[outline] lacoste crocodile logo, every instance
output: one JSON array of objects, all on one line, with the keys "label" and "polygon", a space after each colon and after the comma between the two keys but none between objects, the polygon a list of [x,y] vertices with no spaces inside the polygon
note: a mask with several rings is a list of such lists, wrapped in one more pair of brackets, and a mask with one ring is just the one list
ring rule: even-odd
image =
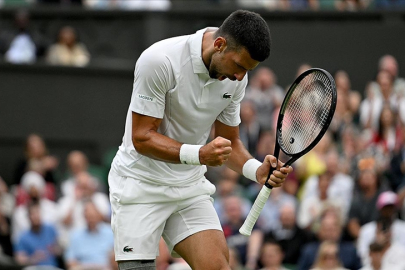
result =
[{"label": "lacoste crocodile logo", "polygon": [[227,92],[223,94],[222,98],[225,99],[229,99],[233,96],[230,94],[228,94]]},{"label": "lacoste crocodile logo", "polygon": [[133,248],[128,246],[125,246],[123,249],[124,252],[132,252],[133,250]]}]

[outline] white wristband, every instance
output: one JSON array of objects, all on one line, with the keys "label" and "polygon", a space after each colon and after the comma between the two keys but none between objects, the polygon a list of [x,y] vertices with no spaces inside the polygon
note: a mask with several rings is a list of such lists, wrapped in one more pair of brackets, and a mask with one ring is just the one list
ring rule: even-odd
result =
[{"label": "white wristband", "polygon": [[180,160],[182,164],[193,165],[201,165],[199,158],[199,152],[200,148],[204,145],[197,145],[183,144],[180,149]]},{"label": "white wristband", "polygon": [[258,182],[256,177],[256,173],[257,169],[263,164],[261,162],[255,159],[249,159],[243,166],[242,171],[243,175],[247,178],[253,181]]}]

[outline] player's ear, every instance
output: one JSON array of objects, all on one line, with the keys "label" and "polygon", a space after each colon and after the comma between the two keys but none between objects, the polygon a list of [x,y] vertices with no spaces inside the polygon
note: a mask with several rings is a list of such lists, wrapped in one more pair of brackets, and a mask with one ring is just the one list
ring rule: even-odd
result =
[{"label": "player's ear", "polygon": [[221,52],[225,50],[227,43],[226,39],[223,37],[220,36],[218,37],[214,40],[214,47],[215,51]]}]

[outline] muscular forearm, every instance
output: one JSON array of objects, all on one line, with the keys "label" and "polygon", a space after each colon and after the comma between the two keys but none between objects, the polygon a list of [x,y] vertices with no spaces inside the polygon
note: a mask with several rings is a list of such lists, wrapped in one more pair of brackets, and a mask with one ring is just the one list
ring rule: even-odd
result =
[{"label": "muscular forearm", "polygon": [[225,164],[230,168],[235,171],[241,174],[242,174],[242,169],[247,160],[253,158],[252,156],[247,150],[240,139],[238,137],[237,139],[233,139],[231,142],[232,152],[228,160]]},{"label": "muscular forearm", "polygon": [[154,159],[170,163],[180,164],[179,152],[180,152],[181,143],[168,137],[161,134],[155,131],[150,130],[148,133],[141,137],[133,137],[133,142],[134,146],[138,153]]}]

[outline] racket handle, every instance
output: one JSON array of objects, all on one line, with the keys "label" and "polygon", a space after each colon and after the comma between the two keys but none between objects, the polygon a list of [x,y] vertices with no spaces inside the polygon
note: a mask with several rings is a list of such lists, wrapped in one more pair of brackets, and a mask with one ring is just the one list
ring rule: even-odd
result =
[{"label": "racket handle", "polygon": [[265,186],[263,186],[254,203],[243,225],[242,226],[239,230],[239,232],[243,235],[247,236],[251,235],[252,230],[264,206],[269,197],[272,190],[272,189],[269,188]]}]

